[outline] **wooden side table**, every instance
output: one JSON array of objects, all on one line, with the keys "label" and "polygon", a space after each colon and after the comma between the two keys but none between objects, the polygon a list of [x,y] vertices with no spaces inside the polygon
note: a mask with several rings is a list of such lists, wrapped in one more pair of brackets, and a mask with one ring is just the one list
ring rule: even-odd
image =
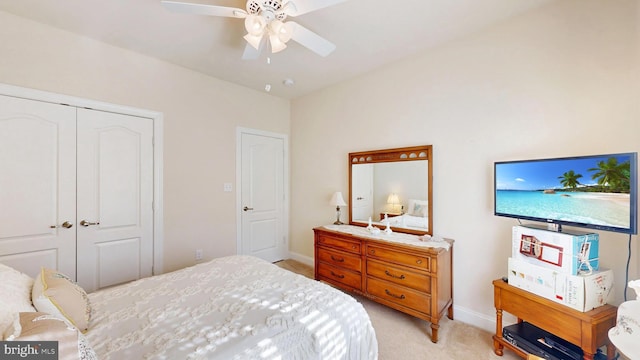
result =
[{"label": "wooden side table", "polygon": [[496,310],[496,333],[493,337],[494,352],[499,356],[503,356],[503,348],[505,347],[515,352],[521,357],[526,358],[528,354],[502,338],[502,312],[505,311],[517,317],[519,322],[526,321],[580,347],[584,351],[584,360],[593,360],[598,348],[607,345],[607,359],[615,359],[615,349],[608,339],[608,330],[614,326],[616,322],[617,307],[610,305],[605,305],[587,312],[581,312],[516,287],[510,285],[501,279],[493,280],[494,290],[494,302]]},{"label": "wooden side table", "polygon": [[380,215],[380,221],[383,221],[385,217],[385,214],[387,214],[388,218],[394,217],[402,215],[403,214],[399,213],[381,212]]}]

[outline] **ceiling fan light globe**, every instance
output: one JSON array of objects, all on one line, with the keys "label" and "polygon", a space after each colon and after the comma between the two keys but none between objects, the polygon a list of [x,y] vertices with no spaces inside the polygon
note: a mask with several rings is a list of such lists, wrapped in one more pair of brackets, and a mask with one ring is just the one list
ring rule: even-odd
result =
[{"label": "ceiling fan light globe", "polygon": [[260,16],[254,15],[248,15],[245,19],[245,28],[248,33],[254,36],[262,35],[267,24],[264,19]]},{"label": "ceiling fan light globe", "polygon": [[257,50],[261,49],[260,48],[260,44],[262,39],[262,35],[257,36],[249,34],[245,34],[244,38],[247,42],[248,43]]},{"label": "ceiling fan light globe", "polygon": [[290,24],[281,22],[281,21],[276,20],[270,23],[270,34],[278,37],[278,39],[284,43],[287,43],[291,39],[293,30],[293,26]]},{"label": "ceiling fan light globe", "polygon": [[286,42],[281,41],[279,37],[277,35],[271,34],[269,38],[272,51],[272,53],[276,53],[282,51],[288,46],[284,43]]}]

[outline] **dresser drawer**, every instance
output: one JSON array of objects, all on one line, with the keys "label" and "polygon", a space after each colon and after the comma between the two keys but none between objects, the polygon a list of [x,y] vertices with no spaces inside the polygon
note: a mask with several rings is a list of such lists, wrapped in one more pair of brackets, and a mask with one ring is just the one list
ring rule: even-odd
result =
[{"label": "dresser drawer", "polygon": [[406,286],[419,291],[427,293],[431,293],[431,280],[430,276],[423,273],[421,274],[410,271],[403,267],[389,265],[389,264],[367,259],[366,272],[368,276],[372,276],[392,282],[399,285]]},{"label": "dresser drawer", "polygon": [[322,248],[318,248],[318,260],[331,264],[335,266],[341,267],[355,271],[360,272],[362,269],[360,256],[338,251]]},{"label": "dresser drawer", "polygon": [[431,296],[405,287],[371,277],[367,277],[367,293],[417,311],[418,311],[430,316],[431,300]]},{"label": "dresser drawer", "polygon": [[375,258],[391,262],[416,268],[427,271],[430,271],[430,258],[427,256],[423,256],[406,253],[374,245],[367,245],[367,256],[370,258]]},{"label": "dresser drawer", "polygon": [[332,266],[324,263],[316,263],[317,268],[319,276],[329,280],[343,284],[356,289],[361,290],[362,286],[361,287],[362,281],[361,274],[357,273],[337,267]]},{"label": "dresser drawer", "polygon": [[350,241],[330,236],[320,233],[317,238],[318,245],[326,246],[341,250],[359,254],[361,253],[361,243],[354,241]]}]

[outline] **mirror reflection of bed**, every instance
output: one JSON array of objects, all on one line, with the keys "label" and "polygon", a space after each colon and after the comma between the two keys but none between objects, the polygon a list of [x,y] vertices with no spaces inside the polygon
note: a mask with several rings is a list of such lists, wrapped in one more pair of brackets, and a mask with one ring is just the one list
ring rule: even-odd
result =
[{"label": "mirror reflection of bed", "polygon": [[388,224],[393,227],[396,227],[428,231],[428,214],[427,212],[428,200],[408,199],[407,201],[406,212],[394,213],[396,212],[385,213],[381,213],[381,217],[379,223],[384,226]]},{"label": "mirror reflection of bed", "polygon": [[430,224],[430,184],[432,164],[431,153],[431,146],[419,146],[421,147],[404,148],[365,152],[357,159],[352,159],[350,171],[351,179],[350,205],[351,223],[366,226],[370,222],[379,227],[386,227],[388,223],[391,228],[402,232],[431,233]]}]

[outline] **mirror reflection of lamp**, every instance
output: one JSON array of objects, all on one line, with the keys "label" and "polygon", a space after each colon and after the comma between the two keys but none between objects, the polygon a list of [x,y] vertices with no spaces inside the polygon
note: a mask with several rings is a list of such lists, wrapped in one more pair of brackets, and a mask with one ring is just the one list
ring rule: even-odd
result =
[{"label": "mirror reflection of lamp", "polygon": [[398,195],[394,193],[392,193],[388,196],[387,201],[387,202],[391,207],[391,212],[394,213],[398,213],[398,211],[396,211],[396,206],[400,203]]},{"label": "mirror reflection of lamp", "polygon": [[336,221],[333,223],[337,225],[341,225],[343,224],[340,220],[341,211],[340,210],[340,206],[345,206],[347,205],[344,200],[341,192],[335,192],[332,197],[330,201],[330,205],[336,206],[336,210],[337,214]]}]

